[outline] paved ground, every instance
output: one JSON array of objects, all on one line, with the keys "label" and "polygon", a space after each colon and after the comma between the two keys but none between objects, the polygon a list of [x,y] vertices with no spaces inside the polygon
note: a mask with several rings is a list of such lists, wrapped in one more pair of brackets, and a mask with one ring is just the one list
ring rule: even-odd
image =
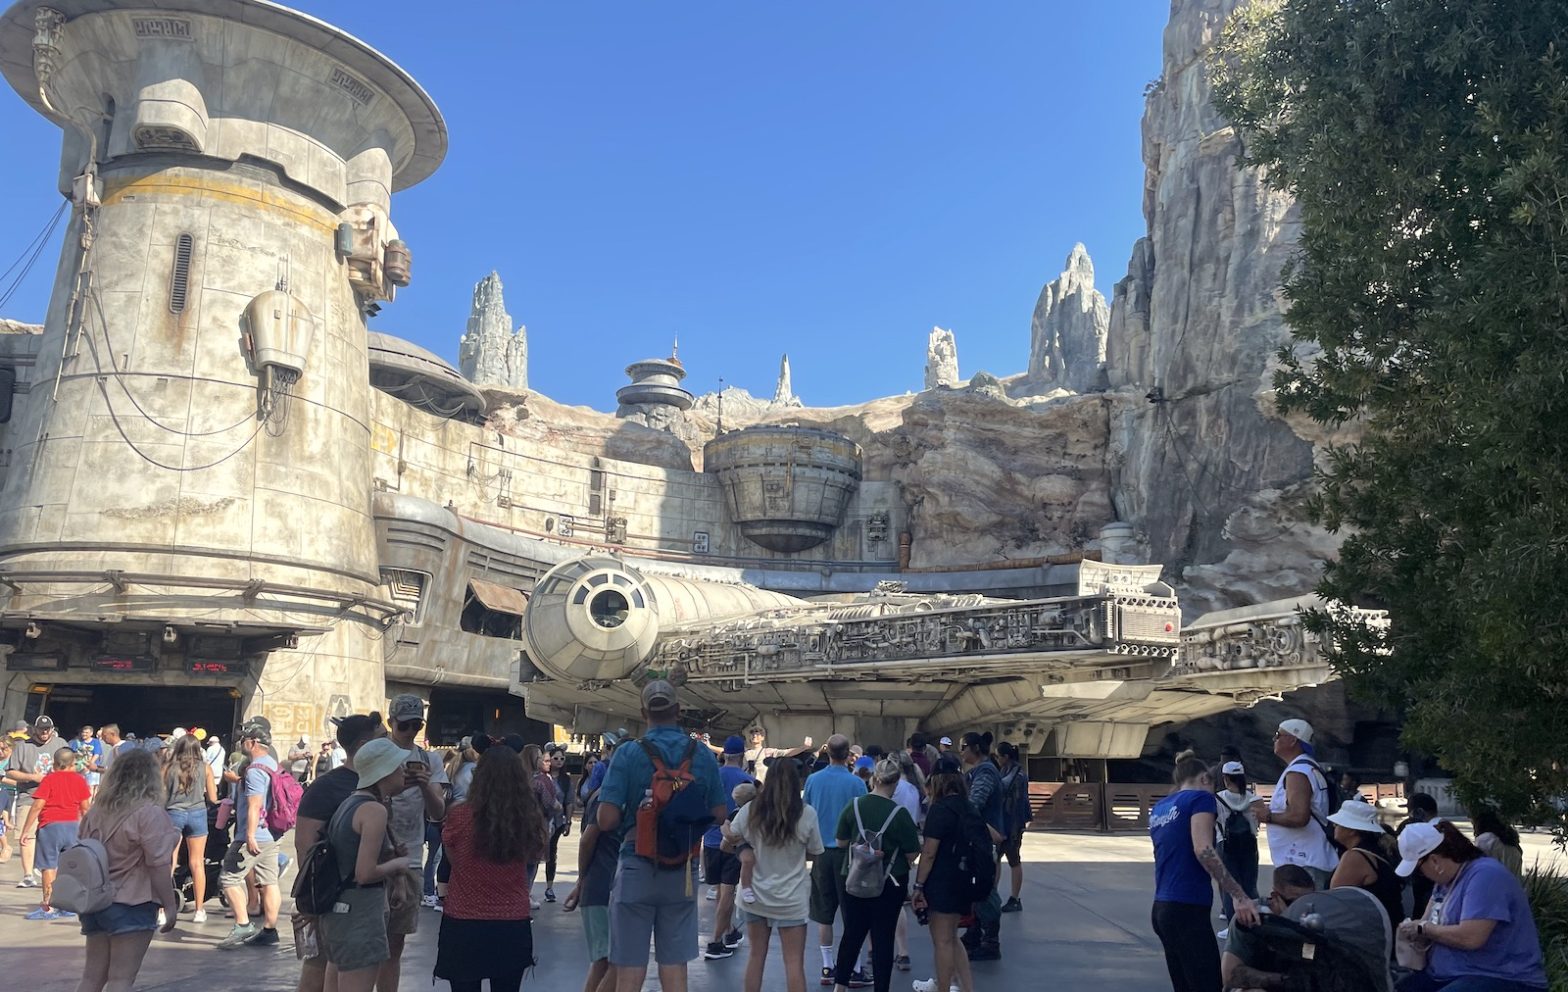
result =
[{"label": "paved ground", "polygon": [[[1147,837],[1034,833],[1026,839],[1025,912],[1003,917],[1004,960],[974,965],[980,990],[1036,987],[1045,975],[1054,987],[1073,989],[1116,989],[1120,992],[1161,992],[1169,988],[1159,947],[1147,925],[1153,872]],[[292,989],[298,972],[285,925],[283,946],[219,952],[212,947],[230,926],[215,901],[208,904],[212,919],[199,927],[184,921],[173,933],[154,939],[137,987],[148,990],[210,988],[273,992]],[[5,973],[0,988],[60,992],[76,988],[83,942],[75,922],[32,923],[21,919],[36,903],[36,891],[13,888],[20,875],[15,858],[0,870],[0,955]],[[582,935],[577,917],[546,904],[535,917],[535,947],[540,964],[525,986],[567,992],[580,988],[584,972]],[[426,910],[405,962],[403,989],[429,989],[438,914]],[[691,964],[692,992],[739,989],[745,962],[745,944],[733,959]],[[894,992],[908,990],[908,978],[931,976],[931,947],[917,926],[910,933],[914,972],[895,976]],[[1526,836],[1526,861],[1557,856],[1543,835]],[[785,987],[775,946],[765,982],[766,992],[779,992]],[[807,938],[808,979],[820,969],[813,935]],[[575,834],[562,842],[561,864],[575,864]],[[556,880],[562,898],[572,883],[570,874]],[[711,903],[703,902],[704,921],[711,920]],[[1260,885],[1267,890],[1267,871]]]}]

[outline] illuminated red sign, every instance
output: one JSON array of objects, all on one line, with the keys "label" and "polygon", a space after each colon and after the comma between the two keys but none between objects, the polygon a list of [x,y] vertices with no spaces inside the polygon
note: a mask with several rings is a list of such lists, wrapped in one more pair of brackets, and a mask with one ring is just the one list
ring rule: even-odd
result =
[{"label": "illuminated red sign", "polygon": [[216,676],[245,675],[248,671],[247,664],[243,661],[229,660],[193,659],[188,660],[187,667],[188,673],[194,675],[209,675]]},{"label": "illuminated red sign", "polygon": [[146,671],[152,671],[155,667],[153,658],[142,656],[100,656],[92,660],[91,666],[95,671],[115,673],[126,673]]}]

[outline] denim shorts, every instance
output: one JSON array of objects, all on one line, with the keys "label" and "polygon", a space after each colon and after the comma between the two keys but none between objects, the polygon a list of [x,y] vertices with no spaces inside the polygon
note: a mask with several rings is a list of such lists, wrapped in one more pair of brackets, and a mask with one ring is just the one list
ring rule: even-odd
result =
[{"label": "denim shorts", "polygon": [[169,809],[167,813],[175,828],[186,838],[203,838],[207,836],[209,827],[206,808],[186,810]]},{"label": "denim shorts", "polygon": [[150,901],[134,905],[114,903],[102,911],[80,914],[80,928],[83,935],[102,934],[112,936],[144,931],[154,931],[158,928],[157,919],[159,903]]},{"label": "denim shorts", "polygon": [[79,821],[58,821],[37,829],[35,865],[40,870],[57,870],[59,856],[67,848],[75,844],[78,839]]}]

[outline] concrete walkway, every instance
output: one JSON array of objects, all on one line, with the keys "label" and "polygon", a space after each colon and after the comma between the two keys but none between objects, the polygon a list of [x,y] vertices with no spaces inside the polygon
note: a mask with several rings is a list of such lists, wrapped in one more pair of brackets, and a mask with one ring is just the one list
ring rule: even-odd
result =
[{"label": "concrete walkway", "polygon": [[[1157,992],[1169,989],[1161,953],[1148,922],[1153,882],[1152,857],[1147,837],[1032,833],[1025,842],[1024,912],[1003,917],[1003,961],[976,963],[977,986],[982,992],[1041,987],[1044,979],[1054,988]],[[216,951],[213,946],[231,926],[216,901],[209,901],[210,921],[199,927],[184,921],[174,932],[154,939],[137,987],[150,990],[235,989],[250,992],[282,992],[293,989],[298,973],[285,918],[280,947]],[[33,923],[21,918],[36,905],[37,891],[13,888],[20,875],[17,858],[0,869],[0,988],[45,992],[68,992],[76,987],[82,960],[82,940],[76,922]],[[570,992],[580,988],[585,971],[584,948],[578,917],[546,903],[535,916],[534,933],[539,966],[524,986]],[[402,989],[429,989],[439,914],[425,910],[405,961]],[[744,943],[733,958],[715,962],[694,961],[690,971],[692,992],[739,990],[748,948]],[[912,973],[895,973],[892,992],[907,992],[910,978],[931,977],[931,950],[922,929],[911,927]],[[1525,836],[1526,863],[1558,857],[1544,834]],[[776,940],[763,986],[769,992],[785,989]],[[816,990],[820,962],[813,931],[807,938],[808,987]],[[576,832],[561,844],[561,865],[576,864]],[[556,881],[562,899],[575,879],[565,872]],[[712,903],[700,902],[705,927],[711,929]],[[1267,891],[1269,873],[1265,870],[1259,889]],[[284,883],[293,883],[292,865]],[[646,988],[658,989],[651,977]]]}]

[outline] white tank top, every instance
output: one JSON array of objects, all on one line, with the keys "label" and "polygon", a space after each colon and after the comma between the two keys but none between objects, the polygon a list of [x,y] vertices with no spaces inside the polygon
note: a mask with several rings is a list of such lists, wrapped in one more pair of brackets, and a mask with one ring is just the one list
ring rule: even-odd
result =
[{"label": "white tank top", "polygon": [[1306,756],[1298,756],[1282,772],[1270,801],[1270,813],[1282,813],[1287,807],[1286,778],[1293,772],[1305,775],[1311,789],[1311,807],[1313,815],[1303,826],[1293,828],[1267,823],[1267,838],[1273,865],[1293,864],[1329,871],[1337,867],[1339,858],[1319,820],[1324,820],[1329,815],[1327,785],[1321,774]]}]

